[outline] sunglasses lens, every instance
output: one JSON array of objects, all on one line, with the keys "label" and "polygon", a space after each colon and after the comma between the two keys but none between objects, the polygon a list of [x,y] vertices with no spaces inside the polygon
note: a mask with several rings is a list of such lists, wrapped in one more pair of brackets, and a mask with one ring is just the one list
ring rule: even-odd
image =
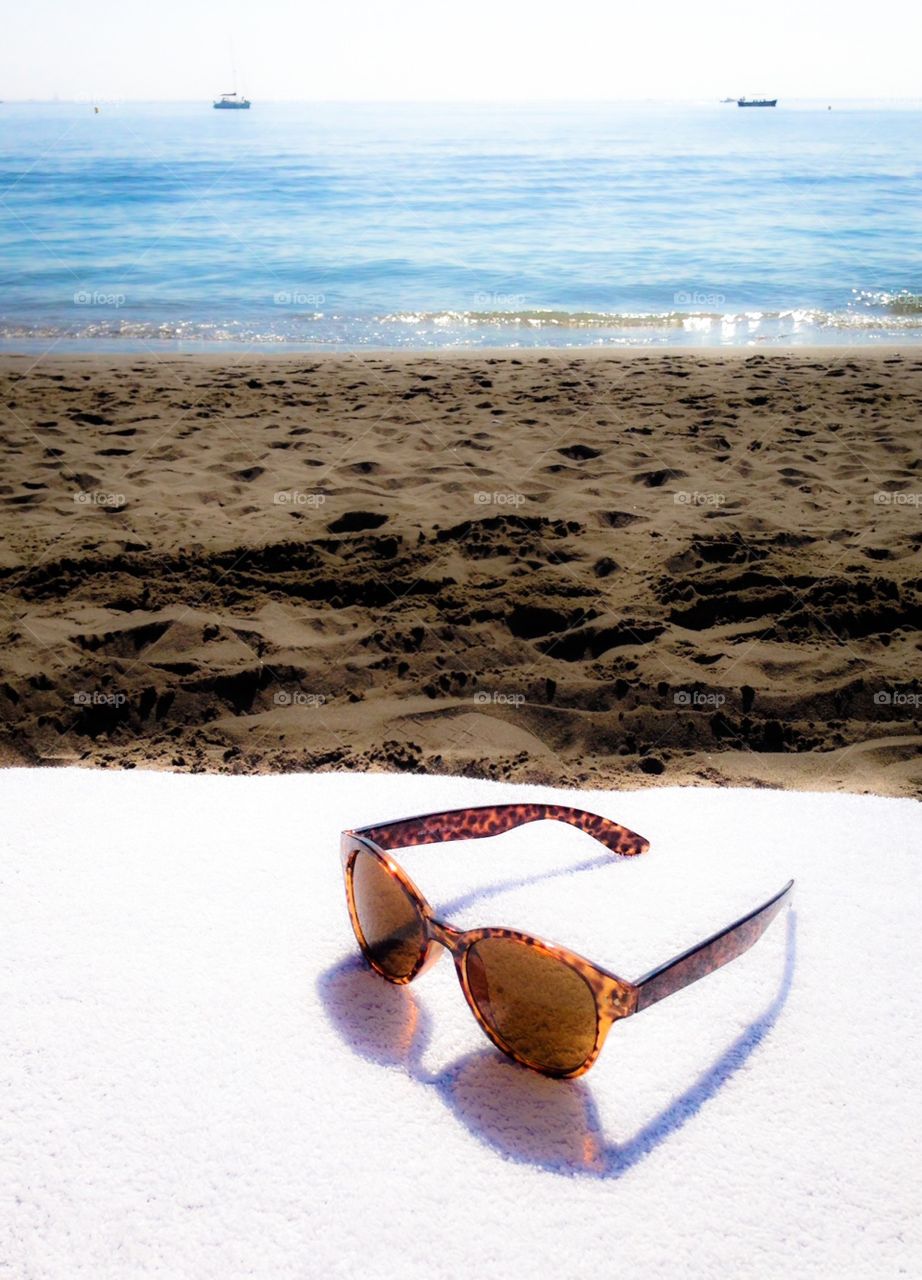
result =
[{"label": "sunglasses lens", "polygon": [[362,935],[363,948],[368,959],[385,975],[394,979],[405,979],[412,973],[426,948],[426,937],[422,919],[416,904],[396,877],[389,873],[383,864],[369,853],[360,850],[355,856],[352,868],[352,890],[354,907]]},{"label": "sunglasses lens", "polygon": [[538,1070],[564,1075],[583,1065],[594,1051],[597,1032],[597,1007],[594,993],[576,970],[559,958],[514,939],[498,937],[478,940],[467,953],[466,966],[468,988],[484,1020],[507,1049]]}]

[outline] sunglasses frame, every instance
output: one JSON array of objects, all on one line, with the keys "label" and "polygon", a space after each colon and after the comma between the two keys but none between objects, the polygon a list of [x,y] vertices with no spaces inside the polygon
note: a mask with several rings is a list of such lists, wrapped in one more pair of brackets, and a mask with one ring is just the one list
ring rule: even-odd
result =
[{"label": "sunglasses frame", "polygon": [[[772,898],[739,920],[632,982],[625,979],[565,947],[521,931],[496,926],[461,931],[439,917],[405,870],[389,855],[392,848],[491,836],[528,822],[546,819],[563,821],[588,833],[618,855],[633,856],[646,852],[650,842],[607,818],[559,805],[526,803],[478,807],[430,814],[344,831],[341,835],[341,853],[350,921],[364,958],[376,973],[395,985],[406,985],[433,965],[445,950],[451,954],[466,1002],[487,1038],[503,1053],[525,1067],[562,1080],[581,1076],[593,1066],[614,1023],[647,1007],[731,961],[754,944],[791,895],[793,879]],[[482,1014],[468,981],[467,962],[471,947],[487,937],[518,941],[570,967],[581,977],[596,1001],[596,1032],[592,1050],[583,1062],[571,1069],[557,1069],[531,1061],[506,1044]],[[358,852],[369,854],[400,886],[419,914],[425,943],[411,972],[397,977],[384,971],[371,957],[356,910],[353,885],[353,869]]]},{"label": "sunglasses frame", "polygon": [[[499,1050],[523,1065],[546,1074],[564,1078],[582,1075],[595,1061],[614,1022],[634,1011],[637,996],[629,984],[565,947],[550,943],[524,932],[502,927],[483,927],[462,931],[439,919],[426,899],[403,868],[387,855],[358,837],[343,835],[343,857],[349,914],[354,932],[364,956],[376,973],[395,985],[406,985],[438,961],[443,949],[451,954],[465,999],[482,1030]],[[531,1061],[506,1044],[483,1015],[470,987],[467,970],[468,955],[474,944],[488,938],[510,939],[536,949],[575,970],[590,989],[596,1003],[596,1025],[593,1049],[583,1063],[568,1071],[557,1071]],[[401,886],[416,908],[423,926],[425,945],[416,964],[407,975],[395,977],[379,966],[369,954],[355,905],[352,874],[356,856],[361,851],[374,858]]]}]

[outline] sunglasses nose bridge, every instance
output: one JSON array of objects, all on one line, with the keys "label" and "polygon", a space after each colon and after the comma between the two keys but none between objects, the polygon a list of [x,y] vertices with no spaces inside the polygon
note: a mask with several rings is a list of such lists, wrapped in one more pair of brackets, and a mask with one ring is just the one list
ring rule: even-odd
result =
[{"label": "sunglasses nose bridge", "polygon": [[428,922],[429,935],[431,939],[438,943],[452,954],[456,955],[464,948],[463,939],[464,935],[462,931],[434,918],[430,918]]}]

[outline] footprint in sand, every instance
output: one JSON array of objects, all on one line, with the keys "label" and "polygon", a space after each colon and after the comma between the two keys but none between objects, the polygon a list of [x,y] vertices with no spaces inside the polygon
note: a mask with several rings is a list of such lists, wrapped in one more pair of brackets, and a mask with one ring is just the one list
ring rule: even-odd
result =
[{"label": "footprint in sand", "polygon": [[348,512],[326,525],[331,533],[351,533],[377,529],[387,522],[388,516],[384,514],[359,511]]}]

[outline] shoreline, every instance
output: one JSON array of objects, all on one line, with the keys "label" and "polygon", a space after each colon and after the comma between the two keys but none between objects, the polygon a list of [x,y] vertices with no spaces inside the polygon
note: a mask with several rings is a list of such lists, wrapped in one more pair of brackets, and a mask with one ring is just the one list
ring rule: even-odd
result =
[{"label": "shoreline", "polygon": [[452,773],[563,785],[750,784],[922,796],[922,735],[917,697],[920,521],[916,425],[922,404],[922,350],[890,349],[493,349],[181,356],[0,355],[7,419],[0,572],[4,653],[0,684],[0,760],[247,772],[341,769]]},{"label": "shoreline", "polygon": [[130,351],[59,351],[59,343],[41,347],[41,351],[11,351],[0,344],[0,377],[17,370],[4,367],[15,361],[50,361],[63,365],[89,362],[116,365],[148,360],[154,365],[192,362],[224,369],[224,356],[233,357],[234,366],[248,359],[262,364],[296,362],[308,358],[312,361],[384,360],[406,364],[418,361],[467,362],[474,364],[491,360],[519,361],[521,365],[536,361],[603,361],[664,360],[668,358],[707,361],[787,360],[838,361],[846,357],[867,361],[922,358],[922,334],[912,342],[879,344],[843,343],[779,346],[725,346],[523,347],[346,347],[342,348],[269,346],[257,348],[216,342],[210,351],[159,351],[148,343]]},{"label": "shoreline", "polygon": [[801,357],[820,359],[850,354],[862,358],[922,355],[922,333],[906,341],[791,344],[762,343],[742,344],[627,344],[615,346],[564,346],[378,347],[311,345],[291,343],[239,344],[232,341],[195,344],[210,349],[184,350],[167,340],[162,351],[148,342],[118,341],[118,349],[65,350],[60,341],[36,340],[36,350],[14,349],[0,342],[0,365],[9,360],[51,359],[62,362],[92,360],[118,362],[146,358],[153,361],[194,360],[219,364],[223,355],[259,360],[297,360],[305,357],[335,359],[362,358],[419,360],[429,358],[484,360],[492,358],[523,359],[633,359],[648,357],[678,356],[720,360],[761,356],[783,359]]}]

